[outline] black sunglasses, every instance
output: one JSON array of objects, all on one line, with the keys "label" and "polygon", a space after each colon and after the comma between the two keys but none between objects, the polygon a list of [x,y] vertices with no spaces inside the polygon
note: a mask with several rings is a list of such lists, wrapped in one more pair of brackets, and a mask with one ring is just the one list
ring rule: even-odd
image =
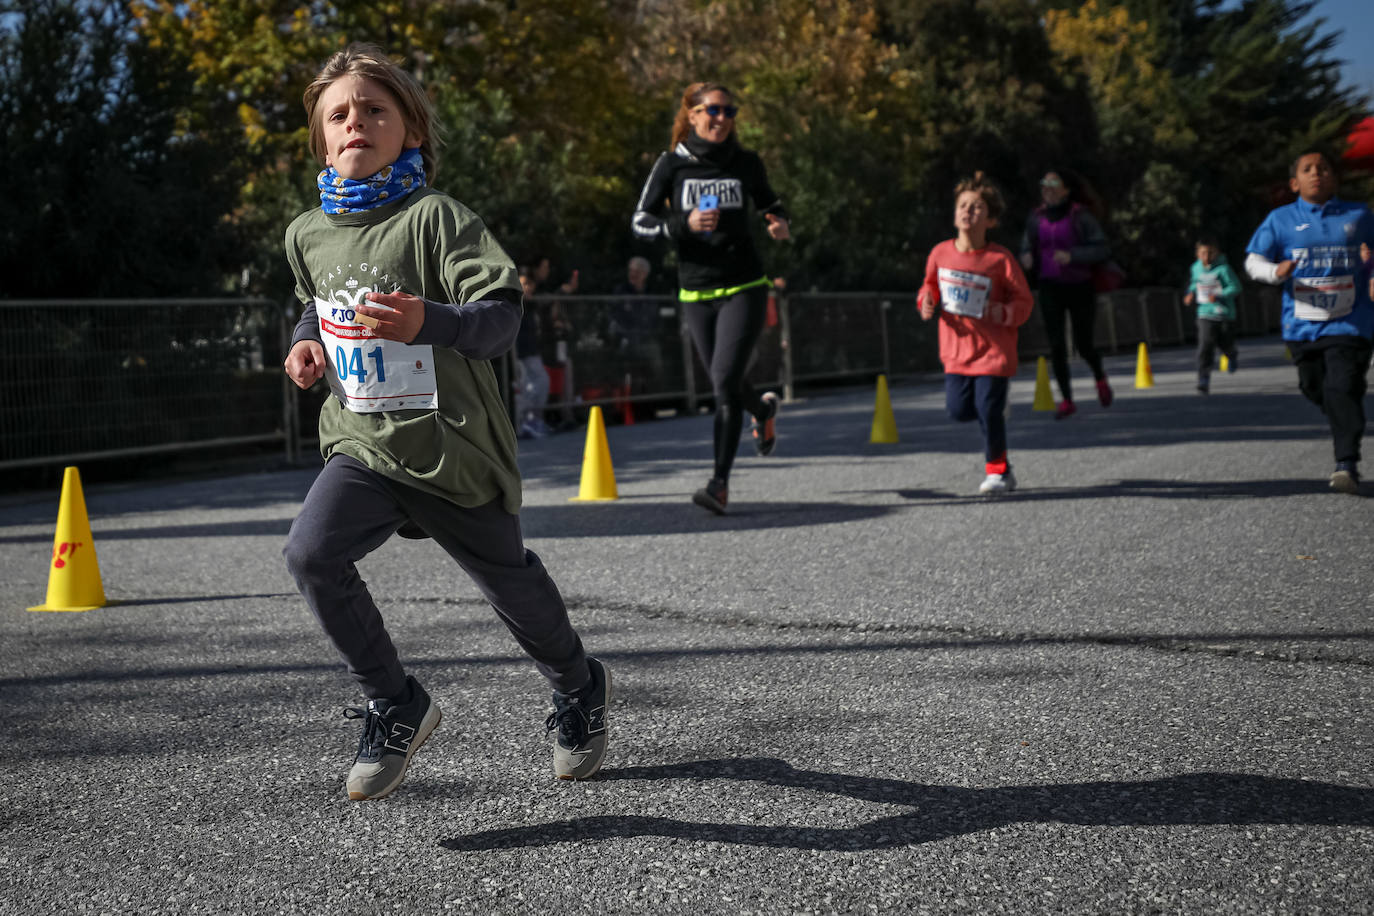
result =
[{"label": "black sunglasses", "polygon": [[734,105],[725,105],[711,104],[709,105],[698,105],[695,110],[705,110],[710,117],[718,117],[723,114],[726,118],[733,119],[737,115],[739,108]]}]

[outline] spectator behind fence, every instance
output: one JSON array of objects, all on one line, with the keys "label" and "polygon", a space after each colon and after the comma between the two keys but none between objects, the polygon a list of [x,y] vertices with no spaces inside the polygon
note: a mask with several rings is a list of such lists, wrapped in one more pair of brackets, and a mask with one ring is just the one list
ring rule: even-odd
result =
[{"label": "spectator behind fence", "polygon": [[1030,214],[1022,239],[1020,260],[1024,269],[1038,273],[1039,305],[1051,349],[1051,360],[1061,396],[1055,416],[1059,420],[1075,414],[1065,330],[1066,317],[1071,321],[1074,346],[1093,372],[1100,404],[1109,407],[1114,397],[1095,343],[1096,293],[1093,282],[1093,267],[1107,261],[1111,252],[1094,209],[1099,202],[1082,177],[1067,169],[1047,171],[1040,183],[1042,204]]},{"label": "spectator behind fence", "polygon": [[1198,392],[1207,395],[1216,349],[1228,359],[1227,370],[1234,373],[1237,369],[1237,352],[1235,342],[1236,298],[1242,288],[1214,237],[1204,236],[1196,243],[1196,260],[1192,266],[1189,286],[1183,303],[1190,307],[1196,304]]},{"label": "spectator behind fence", "polygon": [[1365,205],[1335,197],[1338,181],[1330,158],[1316,151],[1300,155],[1290,166],[1290,187],[1298,199],[1269,213],[1247,245],[1246,271],[1254,280],[1282,286],[1282,335],[1296,364],[1300,391],[1326,414],[1332,435],[1335,466],[1328,483],[1333,490],[1358,496],[1361,482],[1358,466],[1366,420],[1364,404],[1374,333],[1374,294],[1363,247],[1374,244],[1374,217]]},{"label": "spectator behind fence", "polygon": [[[516,267],[479,218],[461,203],[427,185],[437,173],[438,122],[428,96],[416,80],[376,46],[353,44],[330,58],[304,93],[311,150],[325,167],[318,177],[321,206],[297,216],[285,233],[285,251],[303,309],[283,369],[301,389],[325,377],[332,393],[320,408],[319,438],[325,461],[287,535],[283,557],[301,593],[367,701],[364,708],[348,708],[345,717],[361,720],[361,740],[345,784],[350,800],[381,799],[399,786],[412,756],[440,722],[439,706],[404,668],[381,613],[355,564],[396,535],[431,538],[471,578],[555,692],[546,730],[555,731],[553,768],[560,779],[592,776],[605,756],[610,674],[587,655],[558,590],[539,558],[523,542],[519,515],[522,493],[514,433],[491,360],[511,350],[521,319]],[[458,741],[470,741],[469,729],[459,726]],[[459,744],[459,757],[472,753],[470,744]]]},{"label": "spectator behind fence", "polygon": [[[549,380],[549,402],[559,415],[555,432],[575,429],[578,425],[572,409],[576,399],[573,351],[573,335],[574,327],[568,307],[565,303],[556,300],[543,305],[541,309],[540,343],[541,353]],[[557,284],[552,278],[552,261],[547,255],[539,255],[533,260],[536,294],[574,295],[580,286],[580,272],[575,268],[566,281]]]},{"label": "spectator behind fence", "polygon": [[629,394],[642,394],[662,387],[663,347],[657,332],[659,324],[658,303],[648,296],[648,282],[651,272],[650,262],[645,257],[635,256],[628,261],[626,280],[613,288],[614,295],[632,297],[617,300],[613,303],[608,322],[609,344],[614,348],[623,383]]},{"label": "spectator behind fence", "polygon": [[533,270],[527,266],[520,268],[519,274],[524,306],[521,323],[515,345],[515,358],[516,376],[514,380],[517,434],[520,439],[543,438],[552,432],[543,419],[549,392],[549,379],[540,350],[538,309],[534,299],[536,285]]},{"label": "spectator behind fence", "polygon": [[761,157],[740,145],[736,131],[737,104],[727,87],[715,83],[703,82],[690,84],[683,93],[672,131],[671,148],[659,156],[646,180],[631,223],[639,240],[671,239],[676,245],[679,265],[680,298],[697,351],[711,378],[716,407],[713,438],[713,477],[692,496],[695,504],[721,515],[727,512],[728,484],[746,413],[752,415],[756,450],[762,457],[774,452],[778,396],[771,391],[760,395],[747,380],[747,370],[765,321],[769,282],[754,244],[749,204],[763,217],[769,237],[780,242],[791,237],[784,204],[771,187]]}]

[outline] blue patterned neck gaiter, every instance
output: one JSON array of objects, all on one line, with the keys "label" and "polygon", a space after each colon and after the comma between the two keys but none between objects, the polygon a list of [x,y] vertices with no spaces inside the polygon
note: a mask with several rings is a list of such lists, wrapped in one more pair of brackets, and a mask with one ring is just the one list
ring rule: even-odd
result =
[{"label": "blue patterned neck gaiter", "polygon": [[320,172],[317,181],[322,209],[328,214],[341,214],[371,209],[400,200],[413,191],[426,185],[426,180],[420,148],[405,149],[396,161],[368,178],[360,180],[342,178],[332,166]]}]

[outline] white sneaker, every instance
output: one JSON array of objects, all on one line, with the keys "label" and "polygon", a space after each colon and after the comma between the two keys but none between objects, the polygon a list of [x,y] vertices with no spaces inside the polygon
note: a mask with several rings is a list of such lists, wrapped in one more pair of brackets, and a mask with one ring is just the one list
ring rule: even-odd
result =
[{"label": "white sneaker", "polygon": [[1017,483],[1014,475],[1010,469],[1003,474],[990,473],[979,487],[980,494],[998,494],[1015,490]]}]

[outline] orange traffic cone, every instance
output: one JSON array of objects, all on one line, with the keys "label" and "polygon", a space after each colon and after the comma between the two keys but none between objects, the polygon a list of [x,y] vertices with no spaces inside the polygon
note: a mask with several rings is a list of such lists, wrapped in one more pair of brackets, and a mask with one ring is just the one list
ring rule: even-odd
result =
[{"label": "orange traffic cone", "polygon": [[579,492],[579,496],[569,499],[574,502],[611,501],[619,498],[606,435],[603,415],[600,406],[593,406],[590,411]]},{"label": "orange traffic cone", "polygon": [[31,611],[86,611],[105,606],[107,602],[102,583],[78,470],[74,467],[67,467],[64,473],[45,604],[27,609]]}]

